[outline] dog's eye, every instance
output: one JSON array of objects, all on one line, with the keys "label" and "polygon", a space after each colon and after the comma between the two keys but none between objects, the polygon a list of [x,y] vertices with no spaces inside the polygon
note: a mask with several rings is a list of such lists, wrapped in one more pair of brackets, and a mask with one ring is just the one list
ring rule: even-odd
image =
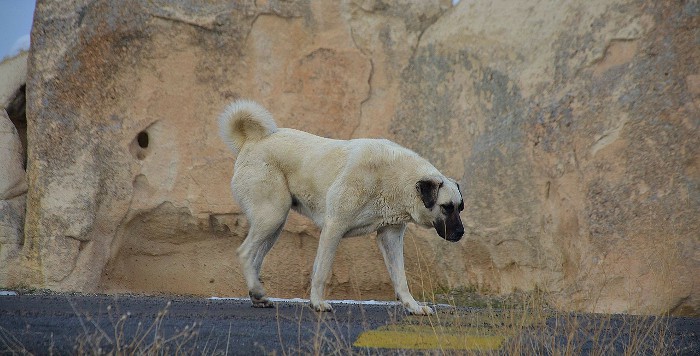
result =
[{"label": "dog's eye", "polygon": [[441,205],[441,207],[442,209],[445,214],[449,214],[453,212],[454,208],[454,206],[450,204],[443,204],[445,205]]}]

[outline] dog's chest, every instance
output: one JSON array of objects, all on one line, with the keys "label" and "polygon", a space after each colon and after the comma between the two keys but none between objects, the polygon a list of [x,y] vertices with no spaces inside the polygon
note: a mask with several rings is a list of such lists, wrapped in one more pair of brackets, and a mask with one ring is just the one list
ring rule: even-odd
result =
[{"label": "dog's chest", "polygon": [[373,223],[365,225],[357,226],[352,227],[344,236],[345,237],[349,237],[363,235],[375,232],[376,231],[381,227],[381,225],[378,221],[377,223]]},{"label": "dog's chest", "polygon": [[411,218],[402,214],[382,214],[374,210],[364,214],[360,214],[356,217],[355,222],[348,230],[344,237],[357,236],[372,233],[383,227],[387,226],[404,224]]}]

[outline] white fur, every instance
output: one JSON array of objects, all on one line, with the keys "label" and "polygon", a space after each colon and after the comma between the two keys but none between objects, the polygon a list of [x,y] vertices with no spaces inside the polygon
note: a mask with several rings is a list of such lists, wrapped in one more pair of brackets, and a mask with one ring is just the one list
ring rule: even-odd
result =
[{"label": "white fur", "polygon": [[[246,140],[259,139],[277,131],[277,127],[272,116],[266,109],[255,102],[248,100],[238,100],[227,106],[218,118],[219,128],[219,133],[223,140],[231,149],[234,153],[238,152]],[[245,133],[238,130],[236,126],[244,120],[252,120],[259,125],[259,129],[248,132],[246,137]]]},{"label": "white fur", "polygon": [[[237,101],[228,106],[219,118],[221,137],[238,153],[231,185],[235,198],[244,210],[250,222],[250,230],[238,253],[254,306],[267,307],[271,305],[259,280],[259,274],[263,259],[279,236],[291,207],[312,219],[322,230],[313,269],[310,302],[317,311],[329,311],[332,307],[324,300],[323,290],[330,274],[333,257],[342,237],[378,232],[378,241],[398,297],[411,314],[433,314],[432,308],[418,304],[409,292],[404,269],[403,254],[403,237],[407,222],[414,222],[430,228],[440,213],[440,208],[427,210],[416,189],[416,182],[428,178],[440,181],[448,189],[440,188],[437,203],[462,202],[455,182],[445,177],[427,161],[412,151],[390,141],[370,139],[338,140],[329,139],[293,129],[277,128],[268,111],[251,101]],[[236,120],[247,120],[245,125],[236,124]]]}]

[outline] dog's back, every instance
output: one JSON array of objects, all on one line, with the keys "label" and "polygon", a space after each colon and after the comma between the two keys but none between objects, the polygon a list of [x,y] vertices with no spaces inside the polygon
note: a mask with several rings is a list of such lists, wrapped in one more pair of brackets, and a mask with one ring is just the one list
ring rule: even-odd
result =
[{"label": "dog's back", "polygon": [[[319,224],[325,209],[325,199],[331,186],[341,178],[366,180],[378,175],[383,177],[391,175],[393,185],[405,180],[411,185],[422,176],[439,173],[429,162],[410,150],[391,141],[383,139],[364,139],[340,140],[326,138],[292,128],[277,128],[271,114],[257,103],[246,100],[239,100],[229,105],[219,118],[220,134],[224,140],[238,156],[236,160],[236,175],[245,174],[243,170],[264,165],[268,171],[276,171],[285,179],[289,192],[295,200],[306,208],[302,212]],[[376,182],[379,186],[387,182]],[[411,177],[399,177],[407,174]]]}]

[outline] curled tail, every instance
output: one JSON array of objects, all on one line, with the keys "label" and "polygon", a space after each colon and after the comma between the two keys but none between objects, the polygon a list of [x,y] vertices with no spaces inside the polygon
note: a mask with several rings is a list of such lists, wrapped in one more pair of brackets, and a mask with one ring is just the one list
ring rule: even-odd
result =
[{"label": "curled tail", "polygon": [[237,100],[228,105],[218,118],[220,136],[223,140],[234,152],[238,152],[244,145],[247,142],[257,141],[277,131],[277,127],[271,114],[263,107],[255,102],[248,100]]}]

